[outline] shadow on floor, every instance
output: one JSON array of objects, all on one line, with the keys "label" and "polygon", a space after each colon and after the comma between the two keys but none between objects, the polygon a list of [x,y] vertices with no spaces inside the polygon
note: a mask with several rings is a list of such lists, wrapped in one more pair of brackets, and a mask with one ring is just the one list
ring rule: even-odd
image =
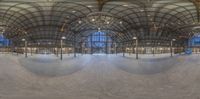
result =
[{"label": "shadow on floor", "polygon": [[88,59],[81,60],[81,57],[77,58],[72,57],[64,57],[62,61],[57,57],[53,55],[36,55],[31,57],[25,58],[20,58],[19,61],[24,68],[33,73],[40,76],[56,77],[60,76],[64,76],[72,74],[81,70],[84,68],[88,61],[87,61]]},{"label": "shadow on floor", "polygon": [[170,58],[172,57],[156,58],[148,58],[136,60],[135,58],[129,57],[120,57],[115,59],[111,59],[113,60],[112,63],[118,68],[124,71],[135,74],[145,74],[143,75],[150,74],[155,74],[159,73],[164,72],[175,66],[179,63],[178,60],[178,56],[176,57],[174,57]]}]

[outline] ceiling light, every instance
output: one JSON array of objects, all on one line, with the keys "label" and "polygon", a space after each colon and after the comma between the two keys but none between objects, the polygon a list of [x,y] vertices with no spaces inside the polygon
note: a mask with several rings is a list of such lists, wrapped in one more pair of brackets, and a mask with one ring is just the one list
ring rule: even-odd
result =
[{"label": "ceiling light", "polygon": [[23,38],[22,41],[23,41],[27,40]]},{"label": "ceiling light", "polygon": [[80,24],[83,22],[80,20],[77,22]]},{"label": "ceiling light", "polygon": [[101,30],[101,28],[98,28],[98,32],[102,31]]},{"label": "ceiling light", "polygon": [[124,22],[121,21],[118,23],[122,24]]},{"label": "ceiling light", "polygon": [[74,13],[77,11],[72,11]]},{"label": "ceiling light", "polygon": [[139,11],[144,12],[144,10],[142,9]]},{"label": "ceiling light", "polygon": [[145,44],[149,45],[152,43],[148,42]]},{"label": "ceiling light", "polygon": [[94,6],[91,5],[86,6],[90,8]]},{"label": "ceiling light", "polygon": [[100,28],[105,27],[113,23],[114,22],[114,18],[112,14],[105,12],[94,12],[92,13],[91,13],[87,15],[87,19],[86,22],[93,26],[97,27],[95,28],[102,27]]},{"label": "ceiling light", "polygon": [[198,29],[200,29],[200,26],[195,26],[197,27],[193,27],[193,30]]},{"label": "ceiling light", "polygon": [[136,38],[138,37],[133,37],[134,40],[138,39]]},{"label": "ceiling light", "polygon": [[126,5],[122,5],[125,7],[129,6],[125,4]]},{"label": "ceiling light", "polygon": [[96,19],[92,19],[93,23],[95,20]]},{"label": "ceiling light", "polygon": [[65,37],[64,35],[61,39],[63,40],[67,38]]}]

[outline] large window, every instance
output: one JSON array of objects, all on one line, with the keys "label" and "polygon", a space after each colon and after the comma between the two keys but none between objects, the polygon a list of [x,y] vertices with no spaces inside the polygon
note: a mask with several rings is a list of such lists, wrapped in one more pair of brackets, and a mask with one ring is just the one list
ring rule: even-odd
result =
[{"label": "large window", "polygon": [[100,32],[96,32],[90,35],[87,40],[87,44],[86,46],[90,48],[91,48],[91,52],[94,53],[108,53],[108,48],[111,48],[112,44],[112,39],[106,34],[108,33],[102,32],[98,31]]},{"label": "large window", "polygon": [[196,35],[192,37],[189,41],[189,46],[194,47],[198,47],[196,46],[200,47],[200,35]]},{"label": "large window", "polygon": [[7,46],[8,46],[12,43],[2,35],[0,35],[0,47]]}]

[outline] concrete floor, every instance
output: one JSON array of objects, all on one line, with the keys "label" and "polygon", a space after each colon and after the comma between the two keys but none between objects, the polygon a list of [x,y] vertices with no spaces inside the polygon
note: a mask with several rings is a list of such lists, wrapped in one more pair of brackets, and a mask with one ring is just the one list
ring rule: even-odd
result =
[{"label": "concrete floor", "polygon": [[200,55],[189,55],[191,56],[182,55],[171,58],[169,54],[165,55],[158,55],[154,56],[150,55],[144,55],[140,56],[141,60],[135,60],[134,55],[126,55],[125,58],[120,55],[85,55],[83,56],[79,55],[76,59],[71,56],[65,55],[63,61],[60,61],[59,58],[53,55],[35,55],[26,59],[22,56],[0,54],[0,99],[200,99]]}]

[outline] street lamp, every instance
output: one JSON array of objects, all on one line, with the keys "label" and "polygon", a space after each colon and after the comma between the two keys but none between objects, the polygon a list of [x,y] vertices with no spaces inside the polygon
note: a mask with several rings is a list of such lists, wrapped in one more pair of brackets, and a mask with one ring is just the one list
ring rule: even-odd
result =
[{"label": "street lamp", "polygon": [[62,61],[63,57],[63,40],[65,40],[67,38],[64,36],[61,37],[61,43],[60,41],[61,45],[60,43],[61,47],[61,56],[60,58]]},{"label": "street lamp", "polygon": [[136,52],[135,50],[136,55],[136,59],[138,59],[138,38],[137,37],[133,37],[133,40],[137,41],[136,42],[136,47],[135,45],[136,48]]},{"label": "street lamp", "polygon": [[23,38],[22,41],[25,42],[25,58],[27,58],[28,57],[27,52],[27,42],[25,38]]},{"label": "street lamp", "polygon": [[115,43],[115,53],[117,56],[117,43]]},{"label": "street lamp", "polygon": [[137,38],[138,37],[133,37],[133,40],[136,40]]},{"label": "street lamp", "polygon": [[23,38],[22,41],[26,41],[27,40]]},{"label": "street lamp", "polygon": [[170,50],[171,54],[171,57],[173,57],[173,52],[172,48],[173,46],[173,42],[177,40],[176,39],[172,39],[171,42]]},{"label": "street lamp", "polygon": [[64,36],[60,39],[65,40],[67,38]]}]

